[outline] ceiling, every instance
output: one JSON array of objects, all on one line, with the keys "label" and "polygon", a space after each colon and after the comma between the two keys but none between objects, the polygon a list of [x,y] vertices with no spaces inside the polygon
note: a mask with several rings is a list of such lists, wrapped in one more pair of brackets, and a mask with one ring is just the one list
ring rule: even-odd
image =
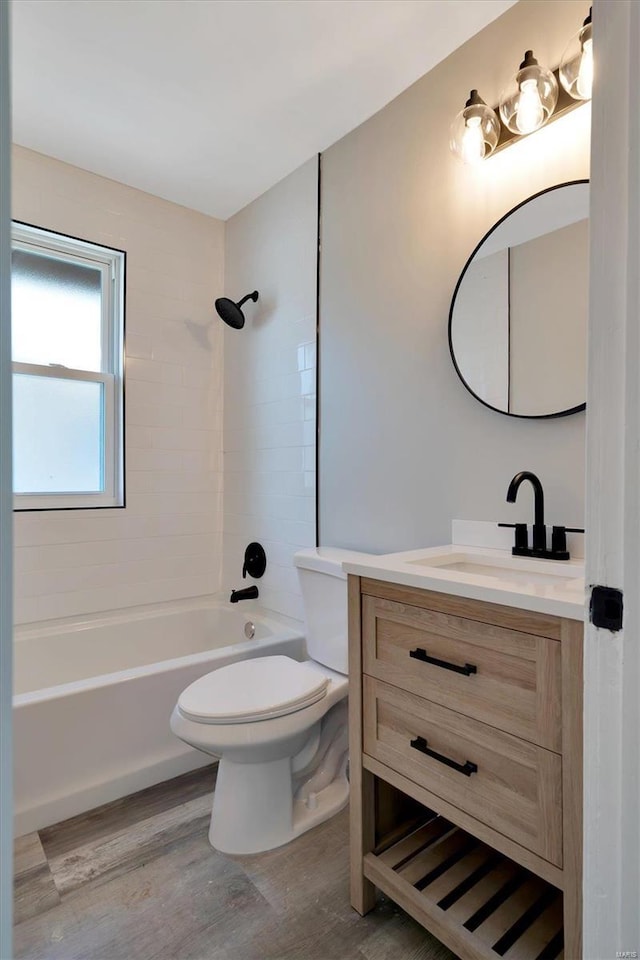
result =
[{"label": "ceiling", "polygon": [[226,219],[316,153],[324,149],[369,117],[511,5],[515,0],[13,0],[13,137],[17,143],[210,215]]}]

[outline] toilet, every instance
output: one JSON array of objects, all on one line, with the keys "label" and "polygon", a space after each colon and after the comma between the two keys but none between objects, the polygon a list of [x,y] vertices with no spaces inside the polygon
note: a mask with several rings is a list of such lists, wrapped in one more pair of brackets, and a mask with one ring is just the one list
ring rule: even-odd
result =
[{"label": "toilet", "polygon": [[347,586],[341,563],[363,555],[333,547],[302,550],[294,556],[301,587],[305,616],[308,659],[302,663],[285,656],[269,656],[232,663],[198,679],[182,692],[170,718],[173,734],[191,746],[219,759],[209,838],[212,847],[229,854],[252,854],[281,846],[337,813],[349,802],[347,701],[348,685]]}]

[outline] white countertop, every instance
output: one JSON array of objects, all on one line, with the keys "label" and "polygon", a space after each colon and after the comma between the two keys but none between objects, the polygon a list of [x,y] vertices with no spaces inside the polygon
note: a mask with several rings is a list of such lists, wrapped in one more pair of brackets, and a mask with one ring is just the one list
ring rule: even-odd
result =
[{"label": "white countertop", "polygon": [[[455,544],[369,557],[343,563],[343,569],[346,573],[407,586],[583,621],[585,616],[585,590],[583,561],[573,559],[568,561],[538,560],[511,557],[511,551],[459,545]],[[459,557],[478,563],[505,565],[505,577],[485,572],[469,572],[445,567],[416,565],[416,561],[442,558],[445,563]],[[557,572],[561,567],[563,575],[559,582],[536,582],[537,576],[540,581],[552,579],[544,573]],[[522,582],[509,581],[508,567],[517,570]],[[532,572],[531,581],[526,580],[527,570]]]}]

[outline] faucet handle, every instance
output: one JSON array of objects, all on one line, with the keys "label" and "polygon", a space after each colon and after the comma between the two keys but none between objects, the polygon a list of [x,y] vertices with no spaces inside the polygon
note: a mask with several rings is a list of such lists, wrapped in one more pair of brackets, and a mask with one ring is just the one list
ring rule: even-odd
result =
[{"label": "faucet handle", "polygon": [[261,544],[254,541],[247,546],[245,551],[242,572],[243,579],[246,579],[247,573],[254,579],[259,579],[264,575],[267,564],[266,554]]},{"label": "faucet handle", "polygon": [[572,528],[561,526],[553,526],[552,531],[552,549],[553,553],[566,551],[566,533],[583,533],[585,532],[584,528]]},{"label": "faucet handle", "polygon": [[567,530],[564,526],[552,526],[552,554],[563,554],[567,552],[566,534]]},{"label": "faucet handle", "polygon": [[552,531],[552,554],[558,559],[569,559],[569,553],[567,549],[566,533],[585,533],[584,528],[572,528],[561,526],[553,526]]},{"label": "faucet handle", "polygon": [[515,536],[514,551],[527,550],[528,548],[528,529],[526,523],[498,523],[499,527],[515,529]]}]

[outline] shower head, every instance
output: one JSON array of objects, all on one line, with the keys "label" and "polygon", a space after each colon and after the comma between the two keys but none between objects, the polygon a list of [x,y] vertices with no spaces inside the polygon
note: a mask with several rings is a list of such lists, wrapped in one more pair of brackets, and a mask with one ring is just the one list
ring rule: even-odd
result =
[{"label": "shower head", "polygon": [[254,291],[241,298],[237,303],[226,297],[216,299],[215,306],[217,312],[222,320],[231,327],[236,329],[240,329],[244,326],[245,318],[241,308],[244,303],[248,300],[257,301],[259,296],[258,291]]}]

